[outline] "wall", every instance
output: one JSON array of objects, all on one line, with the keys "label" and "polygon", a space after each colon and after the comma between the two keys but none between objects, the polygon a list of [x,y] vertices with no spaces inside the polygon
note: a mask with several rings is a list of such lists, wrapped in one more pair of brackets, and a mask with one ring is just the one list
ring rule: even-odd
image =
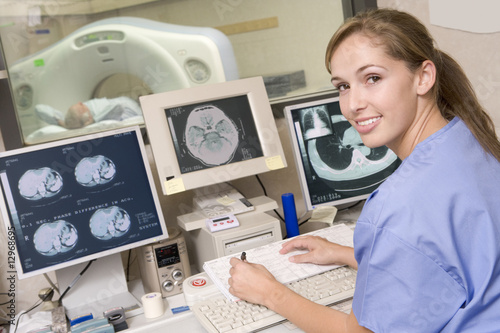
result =
[{"label": "wall", "polygon": [[[480,101],[492,117],[496,125],[497,133],[500,133],[500,32],[481,34],[446,28],[430,24],[429,6],[428,1],[418,0],[378,0],[378,7],[387,7],[409,12],[422,21],[427,27],[435,39],[438,48],[448,53],[459,62],[468,76],[473,86]],[[481,20],[483,17],[470,17],[471,20]],[[449,15],[453,15],[453,11],[451,7]]]}]

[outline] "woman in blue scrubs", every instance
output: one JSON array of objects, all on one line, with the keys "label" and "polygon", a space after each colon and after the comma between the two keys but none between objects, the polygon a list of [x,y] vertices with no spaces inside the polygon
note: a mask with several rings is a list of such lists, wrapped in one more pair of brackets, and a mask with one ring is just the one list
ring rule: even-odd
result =
[{"label": "woman in blue scrubs", "polygon": [[347,264],[358,269],[352,312],[348,315],[306,300],[281,284],[262,266],[231,259],[230,292],[243,299],[264,305],[282,315],[307,332],[497,332],[500,328],[500,208],[500,145],[491,119],[480,105],[469,81],[460,67],[450,56],[435,48],[433,40],[424,26],[411,15],[394,10],[381,9],[359,15],[348,21],[333,36],[327,48],[326,61],[333,85],[339,90],[342,113],[360,134],[364,144],[370,147],[388,146],[404,162],[368,199],[358,220],[354,235],[354,249],[341,246],[316,237],[298,237],[286,243],[280,252],[285,253],[298,249],[309,249],[308,253],[291,257],[294,262],[302,262]]}]

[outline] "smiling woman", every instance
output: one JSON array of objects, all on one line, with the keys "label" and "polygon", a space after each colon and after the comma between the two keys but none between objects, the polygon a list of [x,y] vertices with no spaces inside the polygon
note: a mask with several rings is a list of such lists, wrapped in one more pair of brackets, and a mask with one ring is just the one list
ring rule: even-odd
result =
[{"label": "smiling woman", "polygon": [[500,326],[500,320],[494,309],[500,306],[499,258],[500,208],[497,203],[500,192],[498,177],[500,173],[500,147],[491,121],[474,96],[470,83],[457,63],[444,53],[434,48],[433,41],[426,29],[415,17],[401,11],[381,9],[358,15],[344,24],[331,39],[326,56],[327,67],[332,76],[332,83],[340,90],[340,106],[342,113],[359,133],[364,144],[370,147],[388,145],[403,161],[399,168],[376,189],[367,200],[356,224],[353,249],[312,237],[297,237],[286,243],[280,253],[284,254],[297,249],[310,251],[292,257],[294,262],[349,264],[358,269],[351,314],[346,315],[310,302],[279,283],[262,267],[232,258],[230,290],[235,296],[262,304],[284,316],[305,331],[324,332],[477,332]]}]

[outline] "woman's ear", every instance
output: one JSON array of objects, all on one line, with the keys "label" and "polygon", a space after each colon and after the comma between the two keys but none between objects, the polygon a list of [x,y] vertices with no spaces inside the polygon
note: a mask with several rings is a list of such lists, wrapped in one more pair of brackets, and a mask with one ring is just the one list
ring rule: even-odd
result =
[{"label": "woman's ear", "polygon": [[417,72],[418,77],[417,90],[417,94],[422,95],[427,94],[431,89],[434,85],[436,80],[436,68],[433,62],[429,60],[427,60],[422,63],[421,68]]}]

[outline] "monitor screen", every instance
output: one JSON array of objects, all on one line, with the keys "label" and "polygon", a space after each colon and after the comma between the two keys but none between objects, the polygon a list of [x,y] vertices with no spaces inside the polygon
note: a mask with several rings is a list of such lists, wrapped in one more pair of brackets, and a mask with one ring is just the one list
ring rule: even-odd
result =
[{"label": "monitor screen", "polygon": [[164,194],[172,194],[183,191],[212,185],[285,167],[286,162],[275,122],[262,78],[257,77],[168,92],[140,97],[147,129]]},{"label": "monitor screen", "polygon": [[359,135],[342,114],[340,110],[338,95],[334,97],[320,98],[312,101],[286,106],[284,110],[288,125],[301,187],[307,210],[312,210],[318,206],[327,205],[335,206],[358,201],[366,198],[400,165],[400,161],[394,153],[386,147],[370,148],[364,145]]},{"label": "monitor screen", "polygon": [[118,130],[33,146],[0,154],[0,206],[6,227],[15,232],[17,253],[17,273],[21,278],[56,270],[153,242],[168,236],[143,144],[139,128]]}]

